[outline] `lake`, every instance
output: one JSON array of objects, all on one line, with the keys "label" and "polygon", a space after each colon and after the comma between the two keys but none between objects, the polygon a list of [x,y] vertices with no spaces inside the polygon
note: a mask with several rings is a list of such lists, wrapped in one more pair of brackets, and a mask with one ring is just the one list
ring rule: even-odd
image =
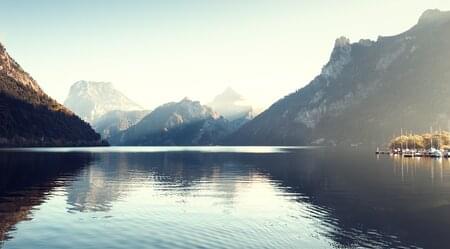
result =
[{"label": "lake", "polygon": [[0,149],[0,248],[41,248],[46,249],[63,248],[276,248],[450,248],[450,161],[446,159],[412,158],[377,156],[372,152],[335,150],[305,147],[108,147],[83,148]]}]

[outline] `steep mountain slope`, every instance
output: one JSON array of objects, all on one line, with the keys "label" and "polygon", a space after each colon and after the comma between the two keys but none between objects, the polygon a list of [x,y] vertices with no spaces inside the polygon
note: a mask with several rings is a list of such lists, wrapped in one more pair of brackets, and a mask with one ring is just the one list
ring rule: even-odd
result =
[{"label": "steep mountain slope", "polygon": [[173,102],[165,104],[157,108],[135,125],[113,137],[109,139],[110,143],[117,145],[203,145],[214,144],[218,141],[230,133],[231,126],[229,121],[219,116],[208,107],[202,105],[197,101],[193,101],[186,98],[179,102]]},{"label": "steep mountain slope", "polygon": [[45,94],[34,80],[9,56],[4,47],[0,43],[0,146],[52,146],[75,145],[95,145],[100,143],[100,136],[94,132],[88,124],[84,122],[70,111]]},{"label": "steep mountain slope", "polygon": [[117,110],[115,111],[111,111],[105,114],[96,120],[93,124],[93,128],[101,135],[103,139],[106,139],[117,134],[121,131],[123,131],[138,123],[143,117],[147,115],[150,111],[121,111]]},{"label": "steep mountain slope", "polygon": [[402,34],[390,37],[379,37],[377,41],[362,40],[352,44],[345,38],[337,39],[330,60],[323,68],[321,74],[305,87],[281,99],[253,120],[245,125],[226,140],[227,144],[259,144],[282,145],[327,144],[381,144],[402,128],[419,131],[428,130],[431,125],[436,126],[447,127],[450,119],[450,47],[450,12],[442,12],[438,10],[428,10],[421,16],[417,25]]},{"label": "steep mountain slope", "polygon": [[212,102],[208,104],[212,109],[221,115],[225,118],[231,121],[245,117],[248,119],[251,119],[253,115],[252,112],[252,106],[242,103],[244,99],[241,95],[231,88],[229,86],[225,91],[220,94],[216,96]]},{"label": "steep mountain slope", "polygon": [[109,112],[114,110],[127,111],[133,111],[142,110],[144,109],[132,101],[122,93],[115,89],[112,83],[106,82],[78,81],[71,86],[68,96],[64,103],[64,105],[74,112],[86,121],[92,124],[96,121],[96,119]]}]

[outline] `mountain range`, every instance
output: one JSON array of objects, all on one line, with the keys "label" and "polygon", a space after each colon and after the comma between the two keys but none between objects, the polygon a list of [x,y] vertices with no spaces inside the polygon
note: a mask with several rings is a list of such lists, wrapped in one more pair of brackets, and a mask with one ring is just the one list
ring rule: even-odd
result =
[{"label": "mountain range", "polygon": [[378,145],[384,143],[402,128],[406,130],[425,131],[432,127],[450,127],[450,111],[447,107],[450,103],[450,38],[450,12],[427,10],[422,15],[416,25],[401,34],[379,38],[375,41],[363,39],[353,43],[343,36],[336,40],[329,60],[323,67],[320,74],[304,87],[279,100],[263,112],[254,118],[252,109],[237,92],[229,88],[217,96],[207,106],[188,99],[161,105],[151,112],[144,109],[106,82],[79,81],[72,85],[65,103],[66,108],[45,94],[33,78],[14,61],[0,43],[0,146],[37,146],[96,145],[101,144],[100,137],[86,122],[90,123],[102,137],[114,145],[309,145]]},{"label": "mountain range", "polygon": [[171,102],[160,106],[152,112],[144,110],[118,90],[110,83],[86,81],[77,81],[70,89],[69,96],[65,102],[68,107],[91,123],[92,127],[113,145],[207,145],[216,144],[234,131],[253,118],[253,111],[250,105],[241,104],[243,97],[232,89],[228,88],[216,97],[208,106],[202,105],[197,101],[193,101],[186,98],[178,102]]},{"label": "mountain range", "polygon": [[388,141],[395,132],[399,132],[401,128],[418,131],[429,130],[429,126],[440,127],[448,127],[450,118],[450,42],[450,13],[437,10],[426,10],[415,26],[401,34],[387,37],[379,37],[376,41],[364,40],[354,43],[343,37],[336,40],[330,59],[319,75],[303,88],[281,99],[225,140],[224,144],[245,145],[305,145],[309,144],[328,145],[353,145],[357,144],[374,145]]},{"label": "mountain range", "polygon": [[178,102],[172,102],[161,105],[154,110],[135,125],[111,138],[109,140],[112,145],[209,145],[214,144],[230,133],[230,128],[229,121],[220,116],[209,107],[200,104],[200,102],[185,98]]},{"label": "mountain range", "polygon": [[48,96],[31,76],[23,70],[19,64],[11,58],[1,43],[0,46],[0,146],[64,146],[87,145],[97,145],[102,144],[100,137],[91,127],[72,112]]}]

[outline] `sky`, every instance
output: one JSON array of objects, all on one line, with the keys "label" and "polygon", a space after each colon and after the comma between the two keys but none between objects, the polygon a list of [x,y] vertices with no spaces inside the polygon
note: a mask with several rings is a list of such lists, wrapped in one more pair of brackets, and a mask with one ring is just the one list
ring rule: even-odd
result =
[{"label": "sky", "polygon": [[170,101],[178,101],[185,97],[207,103],[230,85],[258,109],[264,109],[280,98],[306,85],[317,75],[328,60],[336,38],[346,36],[353,42],[363,39],[376,40],[379,35],[386,36],[401,33],[416,24],[420,15],[427,9],[450,10],[450,1],[446,0],[351,0],[309,0],[159,0],[79,0],[75,1],[49,0],[0,0],[0,42],[4,44],[10,54],[28,72],[33,76],[48,94],[61,102],[66,98],[71,85],[79,80],[108,81],[133,100],[149,109]]}]

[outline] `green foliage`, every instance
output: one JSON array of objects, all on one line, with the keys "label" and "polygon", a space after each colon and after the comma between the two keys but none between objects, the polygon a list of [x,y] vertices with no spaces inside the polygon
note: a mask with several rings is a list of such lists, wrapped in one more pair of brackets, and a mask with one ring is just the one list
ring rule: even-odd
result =
[{"label": "green foliage", "polygon": [[91,129],[90,125],[86,123],[74,114],[54,109],[45,105],[34,105],[8,95],[0,91],[0,146],[58,146],[93,145],[100,144],[100,136]]}]

